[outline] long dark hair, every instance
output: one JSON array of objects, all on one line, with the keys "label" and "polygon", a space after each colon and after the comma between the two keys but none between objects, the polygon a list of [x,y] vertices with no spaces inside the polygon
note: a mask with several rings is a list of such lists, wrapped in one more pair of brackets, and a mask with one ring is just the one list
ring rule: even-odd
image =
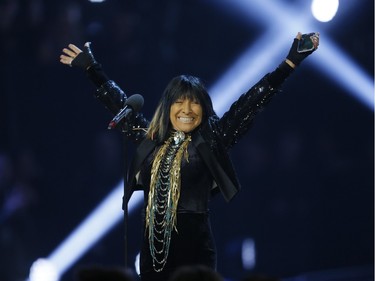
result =
[{"label": "long dark hair", "polygon": [[148,138],[162,142],[166,139],[171,128],[170,115],[170,108],[173,103],[180,98],[185,99],[185,98],[198,101],[202,108],[203,113],[201,125],[208,121],[209,117],[215,114],[210,96],[209,96],[205,86],[201,80],[197,77],[189,75],[179,75],[181,76],[174,77],[168,84],[160,100],[149,127],[147,135]]}]

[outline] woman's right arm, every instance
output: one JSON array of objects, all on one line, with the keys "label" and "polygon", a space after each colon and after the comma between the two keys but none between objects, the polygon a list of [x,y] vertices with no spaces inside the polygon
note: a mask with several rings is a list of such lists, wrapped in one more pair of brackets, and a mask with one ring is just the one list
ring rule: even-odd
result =
[{"label": "woman's right arm", "polygon": [[[113,115],[116,115],[125,105],[127,97],[123,90],[112,80],[109,79],[103,70],[101,64],[98,63],[94,57],[90,47],[90,43],[86,42],[82,50],[73,44],[69,44],[68,47],[63,49],[63,53],[60,57],[60,62],[66,65],[79,68],[85,71],[87,75],[96,87],[95,95]],[[130,120],[127,120],[127,124],[122,124],[122,130],[126,129],[126,135],[131,139],[136,142],[140,141],[143,137],[144,131],[148,126],[149,122],[144,118],[142,114],[138,114]]]},{"label": "woman's right arm", "polygon": [[127,97],[125,93],[122,90],[114,81],[110,80],[104,72],[101,66],[94,57],[90,47],[90,43],[86,42],[82,50],[73,44],[69,44],[68,47],[63,49],[63,53],[60,57],[60,62],[64,64],[68,65],[72,67],[77,67],[85,71],[87,75],[96,87],[97,89],[95,93],[96,98],[98,98],[112,114],[116,114],[124,107]]}]

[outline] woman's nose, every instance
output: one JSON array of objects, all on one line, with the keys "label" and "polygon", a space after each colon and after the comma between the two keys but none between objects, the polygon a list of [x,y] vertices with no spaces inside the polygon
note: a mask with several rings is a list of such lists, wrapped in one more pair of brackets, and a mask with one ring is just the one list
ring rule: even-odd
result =
[{"label": "woman's nose", "polygon": [[192,111],[191,106],[191,102],[189,100],[185,100],[183,103],[183,112],[186,113],[186,114],[191,112]]}]

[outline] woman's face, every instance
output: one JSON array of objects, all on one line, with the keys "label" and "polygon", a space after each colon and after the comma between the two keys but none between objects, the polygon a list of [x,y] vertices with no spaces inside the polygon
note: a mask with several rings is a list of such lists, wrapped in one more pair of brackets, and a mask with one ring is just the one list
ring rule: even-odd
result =
[{"label": "woman's face", "polygon": [[181,131],[187,133],[191,132],[201,124],[202,120],[203,111],[201,106],[198,101],[185,98],[177,99],[171,106],[170,111],[170,120],[172,125],[175,130]]}]

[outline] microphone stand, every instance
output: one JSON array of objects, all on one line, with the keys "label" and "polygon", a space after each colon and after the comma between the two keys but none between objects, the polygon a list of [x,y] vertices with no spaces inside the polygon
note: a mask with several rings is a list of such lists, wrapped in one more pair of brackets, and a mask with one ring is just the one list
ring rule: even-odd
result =
[{"label": "microphone stand", "polygon": [[142,96],[138,94],[134,94],[128,98],[125,104],[125,107],[118,112],[116,116],[112,119],[108,126],[108,129],[112,129],[120,125],[123,136],[124,158],[125,158],[124,165],[124,170],[123,199],[122,206],[124,213],[123,228],[124,226],[124,264],[126,269],[128,265],[127,248],[127,234],[128,210],[127,191],[126,187],[127,183],[128,159],[127,146],[127,139],[125,133],[129,131],[128,124],[124,121],[128,115],[130,115],[134,109],[134,112],[138,111],[143,105],[144,100]]},{"label": "microphone stand", "polygon": [[126,270],[128,267],[128,254],[127,256],[128,248],[127,250],[128,240],[127,235],[128,229],[127,225],[128,219],[128,213],[127,190],[127,182],[128,160],[128,156],[127,147],[128,141],[125,135],[126,131],[127,133],[126,123],[120,124],[119,124],[121,120],[115,120],[117,116],[108,124],[108,129],[113,129],[119,125],[121,126],[121,131],[123,134],[123,147],[124,151],[123,153],[124,157],[123,182],[123,196],[122,207],[124,214],[123,219],[124,241],[124,265]]},{"label": "microphone stand", "polygon": [[127,227],[128,217],[128,213],[127,190],[127,177],[128,163],[127,142],[128,142],[124,131],[123,132],[123,142],[124,156],[125,160],[124,161],[124,173],[123,178],[124,176],[123,187],[123,199],[122,206],[124,214],[123,222],[124,236],[124,265],[126,270],[128,266],[128,258],[127,254],[128,250],[127,247],[128,243],[127,234],[128,230]]}]

